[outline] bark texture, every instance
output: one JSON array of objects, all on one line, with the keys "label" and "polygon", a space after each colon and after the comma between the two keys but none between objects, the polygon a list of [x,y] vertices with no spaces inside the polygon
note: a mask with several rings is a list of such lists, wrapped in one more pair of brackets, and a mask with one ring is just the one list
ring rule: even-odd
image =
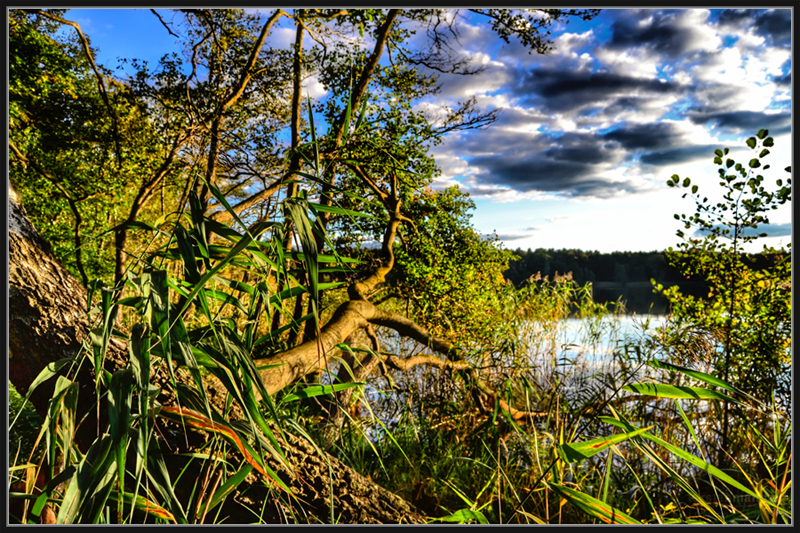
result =
[{"label": "bark texture", "polygon": [[[80,282],[62,267],[31,224],[10,187],[9,205],[9,379],[21,394],[26,394],[34,380],[48,364],[66,358],[74,358],[80,353],[82,340],[88,339],[90,327],[87,317],[87,292]],[[307,440],[284,433],[283,450],[296,474],[292,474],[274,460],[268,461],[269,466],[279,474],[298,499],[283,497],[283,504],[268,492],[267,486],[252,474],[222,509],[227,523],[246,523],[256,521],[263,511],[265,520],[280,522],[297,520],[328,523],[332,520],[342,523],[420,523],[425,521],[409,503],[351,469],[330,455],[321,455]],[[80,385],[79,410],[88,415],[75,438],[80,448],[86,449],[97,436],[96,403],[93,374],[85,362],[77,380]],[[180,431],[162,431],[157,433],[162,450],[185,451],[204,440],[201,434],[187,440]],[[111,338],[106,364],[109,371],[122,367],[128,356],[126,342]],[[52,379],[35,390],[30,400],[39,413],[45,413],[56,380]],[[163,388],[159,401],[167,405],[174,396],[166,379],[156,374],[152,379]],[[181,459],[175,456],[170,464],[179,467]],[[102,406],[99,411],[102,416],[108,411]]]}]

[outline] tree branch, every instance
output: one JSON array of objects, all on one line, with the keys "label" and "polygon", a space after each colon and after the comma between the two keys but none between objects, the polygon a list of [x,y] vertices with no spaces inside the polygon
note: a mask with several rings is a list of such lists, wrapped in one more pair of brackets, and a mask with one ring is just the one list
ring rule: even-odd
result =
[{"label": "tree branch", "polygon": [[88,41],[84,35],[79,24],[48,13],[42,10],[34,10],[33,12],[49,19],[74,27],[79,35],[85,52],[97,79],[99,91],[112,119],[114,131],[114,140],[117,159],[117,165],[119,169],[122,164],[122,159],[117,116],[110,103],[102,77],[96,65],[90,49]]}]

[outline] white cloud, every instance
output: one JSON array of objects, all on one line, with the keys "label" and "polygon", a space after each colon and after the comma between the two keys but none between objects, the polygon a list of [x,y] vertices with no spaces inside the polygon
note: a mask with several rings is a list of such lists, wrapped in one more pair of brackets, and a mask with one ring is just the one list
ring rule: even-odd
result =
[{"label": "white cloud", "polygon": [[325,96],[328,92],[315,74],[302,80],[301,86],[302,88],[302,93],[304,97],[309,96],[313,99],[316,99]]}]

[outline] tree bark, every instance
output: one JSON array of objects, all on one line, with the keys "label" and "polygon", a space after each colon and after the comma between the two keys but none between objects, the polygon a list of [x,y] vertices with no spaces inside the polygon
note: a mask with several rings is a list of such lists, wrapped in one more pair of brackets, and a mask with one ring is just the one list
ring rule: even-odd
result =
[{"label": "tree bark", "polygon": [[[82,341],[88,338],[90,327],[87,317],[87,293],[85,287],[60,265],[18,204],[15,192],[9,187],[9,379],[21,394],[26,394],[35,379],[48,364],[79,355]],[[305,439],[284,432],[283,450],[296,475],[292,474],[270,457],[266,463],[280,475],[297,499],[284,498],[288,503],[282,504],[269,494],[266,486],[253,473],[227,501],[222,514],[228,523],[252,522],[264,512],[263,519],[270,522],[291,521],[288,505],[297,518],[311,522],[370,523],[420,523],[425,521],[409,503],[359,474],[330,455],[322,455]],[[98,427],[105,428],[105,421],[92,416],[98,411],[103,417],[107,408],[97,409],[93,373],[86,363],[76,381],[80,384],[79,409],[88,415],[79,428],[75,443],[84,450],[95,440]],[[128,355],[127,343],[112,337],[107,356],[107,369],[111,371],[124,365]],[[187,440],[181,432],[157,431],[161,450],[187,451]],[[53,390],[54,378],[34,390],[30,400],[39,413],[44,414]],[[174,395],[166,378],[157,375],[152,379],[163,388],[159,401],[166,405]],[[182,459],[175,455],[169,465],[180,466]]]}]

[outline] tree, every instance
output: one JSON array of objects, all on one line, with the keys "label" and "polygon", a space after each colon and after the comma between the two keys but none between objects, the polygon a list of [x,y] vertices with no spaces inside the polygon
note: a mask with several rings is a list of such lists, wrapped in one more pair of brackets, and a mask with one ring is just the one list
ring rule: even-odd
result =
[{"label": "tree", "polygon": [[[791,265],[789,252],[765,246],[755,258],[762,260],[759,266],[752,256],[743,253],[743,246],[767,235],[758,229],[769,222],[768,213],[791,200],[791,179],[774,181],[778,189],[768,188],[759,169],[767,170],[770,166],[761,164],[775,142],[763,129],[745,142],[754,154],[746,166],[728,157],[729,149],[715,151],[714,163],[719,166],[719,184],[723,191],[723,200],[712,205],[690,178],[681,179],[674,174],[668,182],[669,187],[681,187],[694,197],[697,209],[693,215],[674,215],[685,226],[676,233],[683,239],[679,250],[668,249],[668,259],[686,275],[700,275],[711,287],[706,298],[683,295],[676,286],[665,289],[660,285],[656,287],[670,301],[672,309],[671,324],[687,342],[676,340],[670,347],[671,355],[682,363],[705,356],[715,375],[766,402],[774,394],[781,403],[790,401],[791,329]],[[729,421],[728,406],[726,401],[723,416],[723,450],[728,448]],[[707,344],[707,352],[700,354],[691,340],[700,338]],[[685,326],[693,331],[694,335],[686,335]],[[693,235],[684,230],[696,229]]]},{"label": "tree", "polygon": [[[114,285],[88,281],[88,306],[100,321],[76,329],[57,363],[36,350],[13,378],[18,391],[30,391],[38,376],[51,377],[52,394],[30,396],[40,411],[49,416],[51,449],[49,494],[69,477],[58,518],[64,521],[99,520],[99,512],[116,493],[116,520],[126,521],[125,500],[141,510],[155,499],[135,500],[145,475],[164,505],[145,512],[176,521],[199,521],[255,469],[261,473],[261,493],[239,491],[238,502],[250,501],[256,514],[271,493],[280,512],[290,513],[295,505],[309,513],[295,518],[337,520],[322,510],[350,509],[343,519],[399,520],[410,508],[392,499],[386,514],[364,515],[348,498],[370,484],[356,478],[338,494],[315,483],[312,493],[290,472],[305,460],[274,406],[292,399],[284,390],[310,375],[325,373],[332,384],[302,388],[295,397],[351,390],[378,368],[404,372],[421,364],[451,370],[489,412],[495,406],[519,422],[528,414],[509,404],[483,377],[475,362],[481,354],[464,348],[478,341],[492,318],[491,287],[496,287],[508,256],[482,240],[466,222],[467,202],[453,191],[427,196],[410,209],[437,172],[427,148],[451,132],[490,124],[495,113],[477,110],[473,101],[462,102],[439,123],[413,110],[411,102],[436,90],[435,75],[421,73],[418,67],[467,75],[475,70],[453,53],[459,17],[441,10],[296,10],[291,13],[278,9],[264,17],[239,10],[183,10],[177,13],[190,73],[181,72],[179,58],[163,58],[156,73],[139,63],[136,77],[107,84],[79,27],[53,11],[13,11],[9,24],[23,37],[42,41],[60,63],[54,66],[84,84],[82,95],[96,99],[90,109],[102,120],[107,136],[86,141],[85,150],[105,154],[90,171],[110,165],[111,182],[127,189],[126,201],[100,212],[114,222]],[[170,478],[180,472],[162,444],[150,444],[156,423],[181,435],[193,427],[214,436],[208,453],[239,458],[218,488],[179,483],[176,496]],[[595,10],[544,10],[545,16],[514,11],[476,10],[474,15],[490,17],[501,38],[517,37],[534,51],[547,51],[547,26],[568,16],[593,17]],[[81,154],[17,143],[25,135],[13,124],[14,178],[24,202],[35,197],[34,175],[57,182],[65,170],[47,157],[84,159]],[[28,344],[47,332],[32,331],[24,317],[40,304],[30,269],[40,251],[14,255],[15,329],[10,357],[21,363]],[[349,377],[332,371],[342,350],[364,349],[350,341],[362,333],[372,339],[378,325],[419,343],[426,352],[410,360],[382,354],[375,343]],[[379,243],[370,263],[355,263],[330,242],[335,231],[358,237],[379,233]],[[399,296],[418,290],[426,292],[405,315],[387,302],[372,303],[376,291],[395,280]],[[288,50],[265,49],[265,38],[281,20],[292,20],[296,39]],[[301,80],[314,73],[331,93],[326,101],[303,105]],[[438,330],[439,317],[476,321],[477,327],[458,343],[440,334],[457,332],[456,326]],[[54,39],[55,22],[74,28],[82,46],[70,48]],[[416,27],[425,29],[432,43],[428,51],[411,51],[406,44]],[[63,296],[69,313],[83,305],[84,294],[71,284]],[[458,291],[463,302],[447,297],[437,310],[426,308],[425,298],[440,297]],[[483,290],[472,290],[457,274],[488,278]],[[218,465],[206,462],[192,481],[210,480]],[[141,230],[145,252],[132,253],[130,233]],[[371,218],[375,224],[361,233],[349,218]],[[162,214],[151,202],[161,191],[169,200]],[[85,473],[95,459],[105,468],[101,477]],[[459,253],[463,264],[442,260],[444,250]],[[64,187],[63,196],[75,200],[79,182]],[[453,212],[426,217],[434,206],[451,207]],[[125,314],[132,325],[123,332],[115,318]],[[54,135],[67,136],[64,122],[51,128]],[[49,284],[62,275],[54,259]],[[34,104],[20,100],[20,117]],[[49,316],[59,325],[58,303]],[[288,129],[290,142],[280,142],[280,134]],[[305,50],[305,35],[317,44]],[[346,393],[337,398],[347,408]]]},{"label": "tree", "polygon": [[[95,427],[108,427],[108,401],[98,402],[95,387],[96,373],[84,364],[78,375],[68,373],[72,361],[80,360],[82,338],[90,337],[91,326],[85,311],[89,296],[80,283],[59,264],[17,203],[17,196],[12,187],[10,201],[10,266],[9,377],[37,408],[42,416],[51,418],[56,403],[49,402],[54,390],[54,378],[36,386],[37,376],[44,369],[44,375],[56,374],[71,382],[69,389],[78,392],[75,403],[89,419],[76,424],[77,430],[73,437],[78,449],[87,452],[98,439]],[[354,472],[329,455],[323,455],[307,440],[284,433],[281,444],[289,463],[269,459],[268,465],[282,476],[295,495],[305,503],[295,510],[308,520],[324,520],[332,510],[325,505],[330,504],[341,519],[356,522],[417,522],[422,520],[407,503]],[[206,440],[185,426],[155,434],[158,443],[150,445],[154,457],[158,448],[194,452],[204,450]],[[104,358],[108,375],[118,376],[128,363],[130,345],[124,340],[110,338]],[[158,400],[165,405],[174,404],[176,392],[164,369],[155,367],[149,386],[159,387]],[[188,467],[191,475],[202,475],[197,466],[180,460],[179,455],[167,455],[165,459],[173,475]],[[250,492],[245,501],[255,502],[258,497],[266,498],[263,485],[254,480],[238,486],[240,493]],[[252,511],[230,501],[225,510],[236,521],[253,519]],[[273,508],[264,519],[282,520]],[[63,470],[51,463],[54,469],[49,479]],[[313,485],[303,482],[303,478],[317,480]],[[169,506],[169,495],[164,500],[161,505]],[[98,409],[85,409],[96,404]]]}]

